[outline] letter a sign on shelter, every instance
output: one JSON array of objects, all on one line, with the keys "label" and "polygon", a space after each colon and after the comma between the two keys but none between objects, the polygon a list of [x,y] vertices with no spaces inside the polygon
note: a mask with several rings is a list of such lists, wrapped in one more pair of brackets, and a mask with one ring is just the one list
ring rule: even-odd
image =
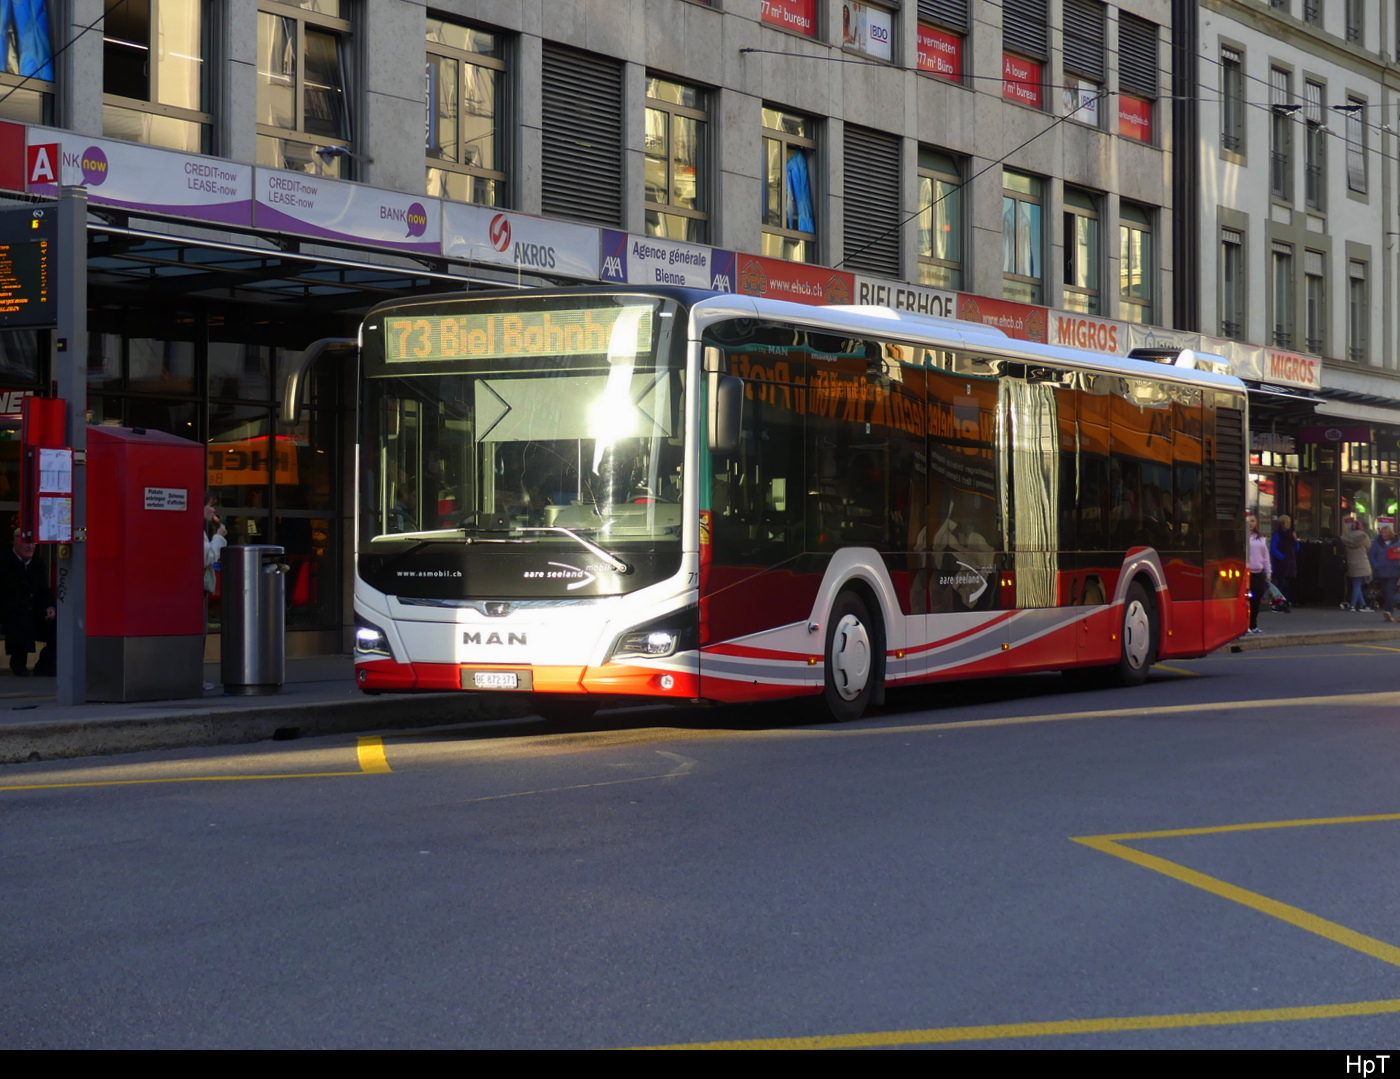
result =
[{"label": "letter a sign on shelter", "polygon": [[38,184],[59,184],[60,144],[33,144],[27,147],[26,170],[26,182],[29,187]]}]

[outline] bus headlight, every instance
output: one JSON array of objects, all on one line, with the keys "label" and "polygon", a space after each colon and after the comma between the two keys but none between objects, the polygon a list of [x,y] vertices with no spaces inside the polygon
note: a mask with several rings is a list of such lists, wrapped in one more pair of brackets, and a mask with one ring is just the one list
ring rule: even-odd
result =
[{"label": "bus headlight", "polygon": [[609,653],[608,662],[628,658],[650,659],[667,657],[679,652],[696,648],[698,640],[697,622],[698,612],[694,607],[666,615],[620,634]]},{"label": "bus headlight", "polygon": [[371,656],[393,658],[387,637],[381,629],[357,614],[355,618],[356,628],[355,632],[354,651],[356,656]]}]

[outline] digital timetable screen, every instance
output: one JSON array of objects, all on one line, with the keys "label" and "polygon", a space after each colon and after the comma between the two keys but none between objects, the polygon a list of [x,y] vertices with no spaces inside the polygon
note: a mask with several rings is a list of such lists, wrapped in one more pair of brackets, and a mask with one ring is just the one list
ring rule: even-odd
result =
[{"label": "digital timetable screen", "polygon": [[507,312],[466,312],[454,315],[391,316],[385,319],[385,362],[415,362],[459,359],[486,360],[566,355],[622,353],[630,355],[651,350],[653,307],[639,306],[574,309],[560,308]]},{"label": "digital timetable screen", "polygon": [[56,214],[52,207],[23,207],[0,211],[0,328],[35,328],[55,325],[57,318],[53,256],[57,230]]}]

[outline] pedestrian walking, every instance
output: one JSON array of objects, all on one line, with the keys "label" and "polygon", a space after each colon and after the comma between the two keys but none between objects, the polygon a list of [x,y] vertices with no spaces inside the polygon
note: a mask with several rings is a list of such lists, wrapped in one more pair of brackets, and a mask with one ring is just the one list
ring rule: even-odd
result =
[{"label": "pedestrian walking", "polygon": [[1248,634],[1258,635],[1262,633],[1258,626],[1258,615],[1261,601],[1272,577],[1269,544],[1260,532],[1257,518],[1251,515],[1246,518],[1247,528],[1247,568],[1250,575],[1249,603],[1250,617]]},{"label": "pedestrian walking", "polygon": [[1379,535],[1368,551],[1372,575],[1381,589],[1381,611],[1385,622],[1393,621],[1397,581],[1400,577],[1400,539],[1396,536],[1393,518],[1383,517],[1377,519]]},{"label": "pedestrian walking", "polygon": [[1297,575],[1297,557],[1300,543],[1292,526],[1292,518],[1287,515],[1280,515],[1275,522],[1270,548],[1272,571],[1272,579],[1284,597],[1286,610],[1291,609],[1292,603],[1293,580]]},{"label": "pedestrian walking", "polygon": [[1371,579],[1371,566],[1368,554],[1372,541],[1366,530],[1354,516],[1346,520],[1341,540],[1345,558],[1345,569],[1350,601],[1341,603],[1342,609],[1356,612],[1367,609],[1363,594],[1365,583]]}]

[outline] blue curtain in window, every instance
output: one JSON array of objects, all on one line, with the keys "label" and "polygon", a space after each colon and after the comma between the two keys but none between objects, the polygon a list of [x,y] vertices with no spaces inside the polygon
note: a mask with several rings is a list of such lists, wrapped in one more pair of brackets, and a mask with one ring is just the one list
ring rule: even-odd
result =
[{"label": "blue curtain in window", "polygon": [[815,226],[806,152],[795,148],[789,156],[786,166],[786,178],[789,198],[786,219],[786,227],[806,232],[815,232]]},{"label": "blue curtain in window", "polygon": [[54,81],[52,53],[47,10],[47,0],[0,0],[0,56],[8,57],[11,47],[11,34],[19,62],[19,70],[7,73],[33,77],[46,81]]}]

